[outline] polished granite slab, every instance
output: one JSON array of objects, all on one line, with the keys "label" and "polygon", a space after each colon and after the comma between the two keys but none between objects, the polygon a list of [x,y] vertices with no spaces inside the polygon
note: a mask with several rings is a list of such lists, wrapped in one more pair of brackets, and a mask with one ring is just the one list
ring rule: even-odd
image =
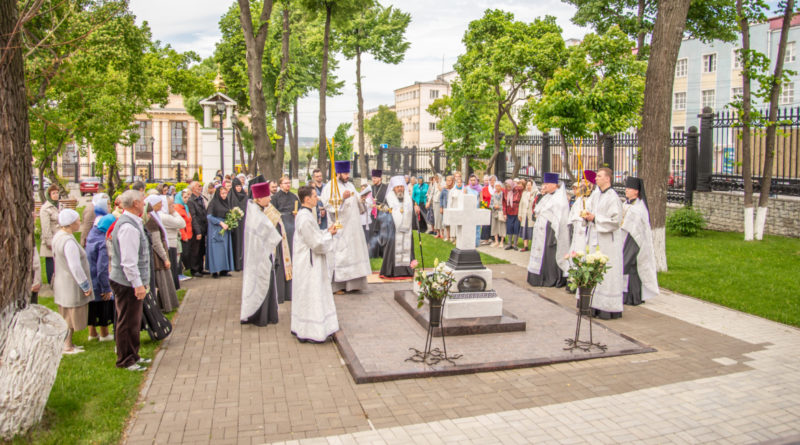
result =
[{"label": "polished granite slab", "polygon": [[[408,282],[372,284],[363,292],[335,296],[340,329],[335,335],[337,345],[355,382],[361,383],[462,374],[546,365],[556,363],[652,352],[653,348],[612,329],[615,321],[593,322],[594,340],[605,345],[606,350],[565,350],[565,339],[574,337],[576,321],[575,308],[565,307],[541,296],[529,288],[523,288],[505,279],[496,279],[493,287],[504,300],[504,309],[526,324],[524,331],[451,336],[445,337],[449,357],[461,356],[453,363],[443,361],[433,365],[407,360],[414,355],[414,349],[424,349],[427,330],[395,298],[396,293],[409,290],[411,286]],[[433,347],[443,348],[442,337],[433,339]],[[584,321],[582,331],[588,339],[588,322]]]}]

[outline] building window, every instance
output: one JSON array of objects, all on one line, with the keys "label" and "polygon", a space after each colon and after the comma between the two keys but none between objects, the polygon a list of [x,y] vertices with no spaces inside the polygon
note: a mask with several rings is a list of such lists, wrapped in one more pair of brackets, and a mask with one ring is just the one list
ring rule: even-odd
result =
[{"label": "building window", "polygon": [[781,91],[780,100],[780,105],[791,105],[794,101],[794,84],[795,83],[791,82],[784,83]]},{"label": "building window", "polygon": [[429,122],[429,129],[430,131],[434,131],[437,130],[436,126],[436,122]]},{"label": "building window", "polygon": [[709,107],[713,109],[715,106],[715,90],[703,90],[701,94],[702,94],[702,105],[701,103],[702,108]]},{"label": "building window", "polygon": [[678,60],[676,65],[675,76],[678,77],[685,77],[687,76],[688,68],[688,59],[684,58]]},{"label": "building window", "polygon": [[676,126],[674,127],[673,128],[673,133],[684,133],[685,131],[685,127],[681,126]]},{"label": "building window", "polygon": [[135,144],[136,159],[152,159],[151,144],[150,140],[152,136],[152,121],[136,121],[137,128],[135,130],[139,136]]},{"label": "building window", "polygon": [[439,90],[430,90],[430,98],[433,99],[437,99],[439,96]]},{"label": "building window", "polygon": [[785,50],[784,61],[784,63],[788,63],[793,62],[796,60],[795,48],[795,42],[787,42]]},{"label": "building window", "polygon": [[684,92],[674,93],[673,110],[678,111],[684,111],[686,108],[686,93]]},{"label": "building window", "polygon": [[171,156],[173,160],[186,160],[187,150],[187,138],[188,122],[184,121],[171,121],[170,124],[171,146]]},{"label": "building window", "polygon": [[740,100],[743,98],[743,88],[741,87],[735,87],[731,89],[731,101],[735,101]]},{"label": "building window", "polygon": [[735,70],[739,70],[743,69],[743,66],[741,54],[741,48],[735,48],[733,51],[732,57],[733,61],[733,69]]},{"label": "building window", "polygon": [[716,72],[717,62],[716,58],[716,54],[707,54],[703,56],[703,73],[712,73]]}]

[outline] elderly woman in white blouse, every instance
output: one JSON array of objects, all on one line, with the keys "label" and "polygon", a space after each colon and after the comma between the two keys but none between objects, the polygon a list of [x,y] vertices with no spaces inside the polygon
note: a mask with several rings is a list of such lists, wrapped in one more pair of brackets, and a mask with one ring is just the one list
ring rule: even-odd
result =
[{"label": "elderly woman in white blouse", "polygon": [[63,209],[58,216],[58,223],[60,228],[53,237],[52,245],[55,265],[55,273],[53,279],[54,302],[58,307],[59,314],[66,320],[69,331],[64,344],[64,354],[74,354],[84,352],[81,347],[74,345],[72,340],[74,332],[86,329],[88,320],[88,304],[93,298],[90,268],[85,251],[72,234],[80,228],[80,218],[77,212],[71,209]]}]

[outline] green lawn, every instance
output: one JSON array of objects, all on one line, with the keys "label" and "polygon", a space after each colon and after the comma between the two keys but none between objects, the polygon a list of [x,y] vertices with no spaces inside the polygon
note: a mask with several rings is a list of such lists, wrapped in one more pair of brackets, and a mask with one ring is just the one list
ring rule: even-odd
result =
[{"label": "green lawn", "polygon": [[763,241],[744,242],[742,233],[703,231],[698,237],[688,238],[668,234],[666,242],[669,272],[659,273],[659,284],[664,288],[790,325],[800,326],[800,239],[772,236],[765,236]]},{"label": "green lawn", "polygon": [[[15,444],[33,443],[40,444],[110,444],[119,442],[126,422],[132,411],[145,373],[129,371],[115,367],[116,357],[114,350],[115,342],[87,341],[87,330],[74,333],[74,343],[84,347],[85,352],[74,355],[63,355],[56,379],[48,400],[42,421],[27,434],[14,440]],[[146,332],[142,332],[140,356],[152,359],[160,342],[151,340]],[[53,298],[40,298],[40,304],[56,310]],[[183,300],[186,290],[178,290],[179,301]],[[171,320],[175,312],[166,314]]]},{"label": "green lawn", "polygon": [[[433,235],[422,234],[423,251],[426,268],[432,267],[435,258],[438,258],[440,262],[448,259],[451,251],[455,245],[434,237]],[[509,262],[483,253],[479,253],[484,264],[505,264]],[[415,257],[417,261],[421,261],[420,248],[416,230],[414,234]],[[382,263],[382,258],[370,259],[373,272],[380,270]]]}]

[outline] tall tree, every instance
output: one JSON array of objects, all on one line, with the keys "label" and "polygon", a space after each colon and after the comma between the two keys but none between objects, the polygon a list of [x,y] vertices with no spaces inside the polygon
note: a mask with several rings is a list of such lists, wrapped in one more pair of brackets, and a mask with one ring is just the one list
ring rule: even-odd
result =
[{"label": "tall tree", "polygon": [[605,139],[619,132],[638,127],[640,122],[645,80],[646,63],[635,58],[631,51],[633,43],[617,26],[613,26],[602,35],[588,34],[579,45],[571,47],[569,59],[565,67],[559,68],[547,83],[541,97],[530,101],[533,120],[543,132],[556,127],[561,135],[566,170],[572,179],[572,170],[568,162],[567,139],[582,138],[595,134],[599,153]]},{"label": "tall tree", "polygon": [[363,54],[369,54],[382,63],[397,64],[401,62],[410,44],[405,38],[405,32],[410,21],[410,15],[391,7],[386,8],[376,3],[370,7],[363,9],[355,15],[353,19],[346,23],[344,29],[339,32],[344,56],[349,59],[356,58],[356,82],[358,109],[357,114],[359,138],[358,150],[361,176],[368,177],[367,160],[365,156],[364,129],[364,107],[361,68]]},{"label": "tall tree", "polygon": [[392,110],[386,105],[380,105],[376,114],[364,122],[364,131],[369,138],[375,155],[379,154],[381,144],[386,144],[390,147],[400,147],[402,140],[402,123],[397,117],[396,112]]},{"label": "tall tree", "polygon": [[334,20],[338,26],[343,26],[359,11],[372,5],[375,0],[301,0],[305,8],[309,11],[324,17],[324,27],[319,90],[319,133],[318,168],[323,171],[323,177],[327,169],[326,128],[327,121],[326,104],[328,85],[329,63],[331,51],[331,33]]},{"label": "tall tree", "polygon": [[251,0],[237,0],[240,14],[240,22],[243,33],[246,52],[250,116],[254,145],[254,149],[259,169],[265,176],[276,178],[281,171],[276,171],[274,163],[275,155],[267,130],[267,107],[264,94],[263,79],[263,66],[264,48],[268,34],[273,4],[273,0],[263,0],[260,13],[254,22],[251,10]]},{"label": "tall tree", "polygon": [[353,143],[354,135],[347,135],[353,123],[343,122],[338,125],[333,137],[335,144],[335,155],[338,160],[351,160],[353,156]]},{"label": "tall tree", "polygon": [[[471,21],[463,39],[466,49],[465,54],[459,56],[455,69],[458,73],[464,91],[475,99],[487,102],[493,109],[491,121],[493,150],[488,165],[488,171],[492,171],[504,143],[501,137],[501,122],[505,117],[514,127],[514,143],[520,134],[520,125],[511,108],[525,99],[527,94],[541,94],[547,80],[551,78],[556,69],[565,62],[566,52],[560,28],[553,17],[536,18],[531,24],[515,20],[513,14],[495,9],[487,9],[481,19]],[[519,161],[515,152],[515,143],[510,148],[515,167],[518,173]]]}]

